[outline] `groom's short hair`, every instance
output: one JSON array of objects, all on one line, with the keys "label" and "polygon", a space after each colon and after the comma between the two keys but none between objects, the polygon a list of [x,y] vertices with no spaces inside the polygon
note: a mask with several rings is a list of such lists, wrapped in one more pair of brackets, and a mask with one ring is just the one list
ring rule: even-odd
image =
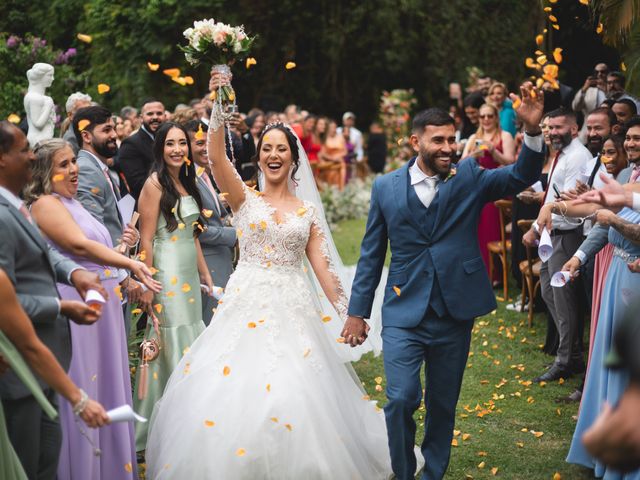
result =
[{"label": "groom's short hair", "polygon": [[422,133],[428,125],[437,126],[454,125],[454,119],[445,110],[438,108],[429,108],[418,113],[413,120],[412,129],[414,133]]}]

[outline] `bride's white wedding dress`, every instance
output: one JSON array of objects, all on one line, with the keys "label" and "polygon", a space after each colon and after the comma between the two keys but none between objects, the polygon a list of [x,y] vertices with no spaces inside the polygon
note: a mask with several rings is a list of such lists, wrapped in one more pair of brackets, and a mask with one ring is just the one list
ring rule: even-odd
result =
[{"label": "bride's white wedding dress", "polygon": [[230,479],[305,479],[385,479],[392,476],[383,411],[367,397],[350,365],[342,361],[336,350],[349,348],[327,333],[329,323],[342,321],[325,316],[319,310],[303,262],[306,254],[316,266],[315,271],[325,294],[343,319],[346,315],[346,297],[332,269],[323,231],[318,225],[316,207],[309,202],[277,223],[274,209],[257,193],[245,187],[245,200],[234,216],[240,244],[240,263],[228,282],[225,294],[210,325],[185,354],[169,380],[163,398],[157,403],[151,422],[146,453],[148,478]]}]

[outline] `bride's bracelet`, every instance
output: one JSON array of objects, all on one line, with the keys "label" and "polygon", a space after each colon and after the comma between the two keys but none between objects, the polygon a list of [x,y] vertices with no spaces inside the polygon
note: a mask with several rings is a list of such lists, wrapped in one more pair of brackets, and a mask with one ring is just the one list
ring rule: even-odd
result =
[{"label": "bride's bracelet", "polygon": [[73,413],[77,416],[81,415],[82,413],[85,409],[89,401],[89,398],[87,394],[83,389],[79,389],[81,396],[80,400],[72,407]]}]

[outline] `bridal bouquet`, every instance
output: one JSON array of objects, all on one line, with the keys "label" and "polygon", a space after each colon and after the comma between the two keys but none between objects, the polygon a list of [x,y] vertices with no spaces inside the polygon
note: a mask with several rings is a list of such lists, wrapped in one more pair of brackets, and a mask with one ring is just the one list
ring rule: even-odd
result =
[{"label": "bridal bouquet", "polygon": [[[197,66],[205,62],[213,65],[212,71],[217,71],[230,76],[230,65],[247,55],[256,37],[251,37],[246,34],[242,25],[234,27],[220,22],[216,22],[212,19],[205,19],[200,21],[195,21],[193,27],[184,31],[183,35],[188,41],[187,46],[178,46],[185,54],[186,60],[192,65]],[[220,101],[226,103],[235,101],[235,93],[230,85],[222,87],[218,92],[213,92],[212,97],[214,101],[219,94]]]}]

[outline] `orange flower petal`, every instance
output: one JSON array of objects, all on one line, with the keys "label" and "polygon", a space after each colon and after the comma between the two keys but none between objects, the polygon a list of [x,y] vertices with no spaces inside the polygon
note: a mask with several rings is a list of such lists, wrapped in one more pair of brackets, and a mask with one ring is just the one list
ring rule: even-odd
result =
[{"label": "orange flower petal", "polygon": [[173,76],[175,77],[171,77],[171,80],[181,85],[181,86],[185,86],[186,85],[186,81],[183,77],[177,76]]},{"label": "orange flower petal", "polygon": [[552,24],[552,28],[554,28],[556,30],[560,30],[560,28],[558,24]]},{"label": "orange flower petal", "polygon": [[267,226],[267,223],[263,220],[261,221],[260,222],[260,226],[262,230],[266,230]]},{"label": "orange flower petal", "polygon": [[170,240],[172,242],[176,242],[178,239],[179,238],[175,235],[171,237]]},{"label": "orange flower petal", "polygon": [[492,475],[495,476],[496,476],[498,471],[498,467],[493,467],[491,470]]},{"label": "orange flower petal", "polygon": [[231,372],[231,370],[229,366],[224,366],[223,370],[223,374],[224,376],[228,376]]},{"label": "orange flower petal", "polygon": [[172,285],[176,285],[178,280],[176,276],[172,276],[170,280],[170,282]]},{"label": "orange flower petal", "polygon": [[163,307],[163,305],[158,303],[154,305],[154,308],[159,315],[162,311]]},{"label": "orange flower petal", "polygon": [[322,320],[322,322],[326,323],[332,320],[332,317],[327,315],[326,315],[324,316],[323,316],[321,320]]},{"label": "orange flower petal", "polygon": [[205,426],[208,427],[213,427],[215,424],[215,422],[210,420],[205,420],[204,423]]},{"label": "orange flower petal", "polygon": [[553,15],[549,15],[548,17],[551,22],[556,23],[558,22],[557,18]]},{"label": "orange flower petal", "polygon": [[255,322],[248,322],[247,327],[247,328],[254,329],[258,326],[257,325]]},{"label": "orange flower petal", "polygon": [[271,390],[271,385],[269,384],[266,385],[266,389],[269,393]]},{"label": "orange flower petal", "polygon": [[142,313],[142,310],[139,308],[134,308],[136,309],[132,309],[131,312],[132,315],[136,315]]},{"label": "orange flower petal", "polygon": [[393,286],[393,289],[397,296],[400,296],[401,294],[401,289],[399,287],[395,286]]},{"label": "orange flower petal", "polygon": [[544,37],[542,34],[538,34],[535,39],[536,44],[539,46],[541,46],[542,45],[544,41]]},{"label": "orange flower petal", "polygon": [[540,65],[545,65],[547,62],[547,58],[545,54],[541,55],[536,58],[536,62]]},{"label": "orange flower petal", "polygon": [[285,424],[284,426],[287,430],[292,431],[292,426],[289,424]]},{"label": "orange flower petal", "polygon": [[486,465],[486,463],[487,462],[483,461],[481,462],[476,466],[480,469],[483,469]]},{"label": "orange flower petal", "polygon": [[83,119],[78,122],[78,129],[81,133],[87,126],[89,126],[91,122],[90,121],[86,119]]},{"label": "orange flower petal", "polygon": [[204,209],[203,208],[202,213],[205,218],[209,218],[213,215],[213,211],[208,209]]},{"label": "orange flower petal", "polygon": [[286,63],[285,68],[286,69],[288,70],[296,68],[296,63],[291,61],[290,61]]},{"label": "orange flower petal", "polygon": [[[196,140],[200,140],[204,139],[204,134],[201,123],[199,123],[198,128],[198,129],[194,135],[194,137]],[[204,170],[203,166],[198,168],[203,170],[197,175],[201,175],[201,174]]]},{"label": "orange flower petal", "polygon": [[147,67],[148,65],[149,70],[153,71],[157,71],[158,70],[160,65],[159,64],[155,64],[150,62],[147,62]]},{"label": "orange flower petal", "polygon": [[132,464],[133,463],[129,462],[124,465],[125,472],[132,473]]},{"label": "orange flower petal", "polygon": [[[197,167],[196,170],[196,174],[197,176],[201,176],[205,171],[205,168],[203,167]],[[196,138],[197,140],[197,137]]]},{"label": "orange flower petal", "polygon": [[19,124],[21,119],[17,114],[13,113],[7,117],[7,120],[11,123],[15,124]]},{"label": "orange flower petal", "polygon": [[179,223],[178,224],[178,228],[179,230],[183,230],[185,228],[185,224],[181,222]]},{"label": "orange flower petal", "polygon": [[252,57],[248,57],[246,60],[245,65],[248,70],[252,65],[256,65],[257,63],[256,59]]},{"label": "orange flower petal", "polygon": [[92,36],[90,35],[79,33],[76,36],[78,40],[79,40],[85,43],[91,43],[92,41]]},{"label": "orange flower petal", "polygon": [[63,174],[57,174],[52,177],[52,182],[54,182],[54,183],[62,181],[65,178]]},{"label": "orange flower petal", "polygon": [[180,69],[176,68],[171,68],[163,70],[163,73],[168,76],[173,78],[174,77],[178,77],[180,74]]},{"label": "orange flower petal", "polygon": [[301,208],[298,208],[297,212],[296,212],[298,216],[303,216],[307,211],[307,209],[303,207],[299,207]]},{"label": "orange flower petal", "polygon": [[109,85],[104,83],[99,83],[97,89],[99,94],[104,94],[110,91],[110,87]]},{"label": "orange flower petal", "polygon": [[240,448],[236,451],[236,455],[239,456],[244,456],[246,453],[245,449],[241,448]]},{"label": "orange flower petal", "polygon": [[191,291],[191,287],[188,283],[184,283],[181,288],[182,292],[187,293],[187,292]]},{"label": "orange flower petal", "polygon": [[554,59],[558,64],[562,62],[563,59],[562,54],[562,48],[555,48],[553,52],[553,55]]},{"label": "orange flower petal", "polygon": [[185,83],[188,85],[192,85],[194,84],[194,80],[193,77],[189,76],[185,76],[184,79]]},{"label": "orange flower petal", "polygon": [[596,29],[596,33],[599,34],[603,32],[604,27],[602,23],[599,23]]}]

